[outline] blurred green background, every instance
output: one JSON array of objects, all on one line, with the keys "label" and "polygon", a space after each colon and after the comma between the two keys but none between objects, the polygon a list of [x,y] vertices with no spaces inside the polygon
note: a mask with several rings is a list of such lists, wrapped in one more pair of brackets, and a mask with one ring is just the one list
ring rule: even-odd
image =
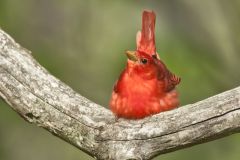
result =
[{"label": "blurred green background", "polygon": [[[239,69],[240,49],[240,0],[223,1],[219,0],[144,0],[124,0],[120,1],[108,0],[95,1],[91,0],[71,0],[67,1],[61,0],[0,0],[0,27],[8,33],[23,46],[32,51],[35,58],[54,75],[69,85],[84,96],[104,106],[108,106],[108,102],[113,84],[124,67],[126,59],[123,53],[127,49],[135,49],[135,34],[141,27],[141,12],[145,9],[151,9],[157,13],[156,36],[157,49],[161,57],[172,71],[183,79],[178,89],[181,95],[181,104],[183,105],[201,100],[213,95],[235,87],[239,85],[240,73]],[[63,160],[93,160],[89,156],[40,128],[25,122],[0,99],[0,160],[50,160],[54,159]],[[156,160],[188,160],[192,159],[199,160],[235,160],[240,159],[240,135],[234,135],[223,139],[156,157]]]}]

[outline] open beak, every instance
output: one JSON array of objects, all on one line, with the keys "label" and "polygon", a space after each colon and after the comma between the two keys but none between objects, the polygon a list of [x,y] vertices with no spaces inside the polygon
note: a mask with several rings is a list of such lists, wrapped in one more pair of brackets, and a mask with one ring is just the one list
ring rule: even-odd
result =
[{"label": "open beak", "polygon": [[138,59],[136,53],[136,51],[126,51],[125,53],[127,56],[129,60],[136,62]]}]

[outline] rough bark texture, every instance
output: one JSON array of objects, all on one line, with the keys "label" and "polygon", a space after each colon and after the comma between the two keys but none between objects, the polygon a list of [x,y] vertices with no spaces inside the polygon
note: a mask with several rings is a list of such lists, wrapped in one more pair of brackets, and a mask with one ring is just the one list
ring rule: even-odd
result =
[{"label": "rough bark texture", "polygon": [[20,115],[29,122],[33,123],[45,129],[98,159],[112,159],[116,160],[135,159],[142,159],[146,160],[161,154],[177,150],[197,144],[202,143],[235,133],[240,132],[240,87],[228,91],[196,103],[184,106],[174,110],[162,113],[140,120],[130,120],[120,119],[116,121],[115,117],[110,111],[78,94],[65,84],[50,74],[34,60],[29,51],[23,48],[18,44],[8,35],[0,29],[0,96]]}]

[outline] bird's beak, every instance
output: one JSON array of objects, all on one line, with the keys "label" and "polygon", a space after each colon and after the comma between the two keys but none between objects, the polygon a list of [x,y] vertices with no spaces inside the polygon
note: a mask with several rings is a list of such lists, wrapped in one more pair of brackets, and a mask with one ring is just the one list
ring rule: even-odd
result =
[{"label": "bird's beak", "polygon": [[127,56],[129,60],[136,62],[138,59],[136,53],[136,51],[126,51],[125,53]]}]

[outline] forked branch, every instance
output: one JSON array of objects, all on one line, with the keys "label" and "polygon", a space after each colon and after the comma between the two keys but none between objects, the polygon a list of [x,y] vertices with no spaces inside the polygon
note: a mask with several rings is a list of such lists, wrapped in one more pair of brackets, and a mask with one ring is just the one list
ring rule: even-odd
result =
[{"label": "forked branch", "polygon": [[153,157],[161,154],[170,152],[223,137],[240,131],[240,87],[228,91],[196,103],[184,106],[174,110],[162,113],[140,120],[130,120],[120,119],[117,121],[112,113],[103,107],[90,101],[74,91],[65,84],[53,76],[34,60],[29,51],[23,48],[18,44],[8,35],[0,29],[0,96],[19,114],[28,121],[44,128],[55,135],[68,142],[98,159],[112,159],[116,160],[133,159],[143,159],[147,160]]}]

